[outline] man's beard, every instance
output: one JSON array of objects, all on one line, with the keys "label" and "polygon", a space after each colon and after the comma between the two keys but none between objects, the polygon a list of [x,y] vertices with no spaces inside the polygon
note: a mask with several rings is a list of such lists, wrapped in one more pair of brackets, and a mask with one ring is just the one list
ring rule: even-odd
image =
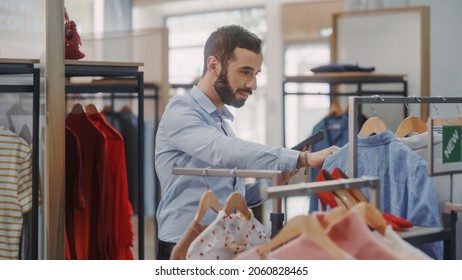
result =
[{"label": "man's beard", "polygon": [[229,81],[227,77],[227,73],[224,71],[222,71],[216,81],[214,85],[214,87],[221,101],[225,104],[238,108],[242,107],[245,103],[245,99],[240,100],[236,99],[236,92],[239,92],[237,91],[248,93],[249,95],[252,94],[252,90],[248,88],[239,88],[233,91],[229,84]]}]

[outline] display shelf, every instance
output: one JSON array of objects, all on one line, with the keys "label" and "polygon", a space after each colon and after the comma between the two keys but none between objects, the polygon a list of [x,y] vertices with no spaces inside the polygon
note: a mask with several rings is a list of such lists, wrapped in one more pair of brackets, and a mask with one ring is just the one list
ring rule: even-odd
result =
[{"label": "display shelf", "polygon": [[[137,145],[138,153],[138,167],[144,167],[144,125],[144,73],[139,68],[145,65],[143,63],[121,62],[97,61],[85,61],[65,60],[65,77],[68,81],[65,86],[65,94],[72,94],[96,93],[103,92],[114,94],[118,94],[137,93],[138,107],[138,141]],[[144,207],[139,207],[138,212],[138,259],[144,259]],[[144,168],[138,168],[138,201],[142,203],[144,200]],[[103,83],[103,82],[88,83],[84,84],[71,82],[73,77],[90,77],[93,79],[105,78],[112,79],[112,82]]]},{"label": "display shelf", "polygon": [[[408,86],[406,76],[402,74],[383,74],[372,72],[331,72],[329,73],[316,73],[311,75],[297,76],[285,76],[283,83],[282,114],[283,118],[283,146],[286,145],[285,133],[286,129],[286,110],[285,101],[286,97],[291,95],[296,96],[323,95],[328,95],[331,99],[335,96],[352,96],[375,95],[390,95],[407,96],[408,92]],[[292,84],[329,84],[329,91],[325,93],[304,91],[289,91],[288,86]],[[401,86],[401,89],[392,90],[364,89],[364,85],[396,85]],[[342,85],[356,85],[356,90],[344,91],[339,91],[338,86]],[[406,115],[406,109],[403,105],[404,109],[404,115]]]}]

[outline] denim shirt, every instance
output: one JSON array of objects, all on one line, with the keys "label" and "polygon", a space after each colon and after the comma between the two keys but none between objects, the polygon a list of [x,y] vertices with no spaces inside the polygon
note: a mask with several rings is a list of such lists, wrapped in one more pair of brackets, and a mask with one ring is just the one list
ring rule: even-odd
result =
[{"label": "denim shirt", "polygon": [[[379,177],[380,181],[379,197],[380,201],[380,210],[407,219],[417,226],[430,227],[441,227],[440,216],[434,182],[428,175],[428,165],[424,159],[396,138],[392,132],[388,131],[379,134],[366,137],[358,137],[357,170],[357,176],[372,176]],[[349,173],[348,143],[338,151],[326,159],[322,168],[332,171],[336,167],[342,169],[345,173]],[[418,246],[428,255],[436,259],[442,259],[442,242],[434,242]],[[362,191],[368,196],[368,188]]]},{"label": "denim shirt", "polygon": [[[244,178],[200,176],[172,175],[172,168],[175,164],[179,167],[186,168],[209,168],[267,170],[296,171],[297,162],[300,152],[284,148],[276,148],[235,138],[230,131],[224,132],[227,128],[222,126],[223,119],[233,120],[233,116],[225,106],[222,111],[217,109],[204,93],[200,89],[194,86],[189,95],[173,97],[167,106],[159,125],[156,138],[155,157],[155,166],[162,190],[162,198],[157,211],[159,239],[163,241],[176,243],[194,218],[202,194],[209,189],[215,192],[222,206],[230,193],[236,191],[246,196],[247,205],[253,205],[261,202],[259,190],[261,184],[271,184],[270,180],[260,180],[255,183],[245,185]],[[207,224],[211,223],[217,215],[210,211],[203,218],[202,223]]]}]

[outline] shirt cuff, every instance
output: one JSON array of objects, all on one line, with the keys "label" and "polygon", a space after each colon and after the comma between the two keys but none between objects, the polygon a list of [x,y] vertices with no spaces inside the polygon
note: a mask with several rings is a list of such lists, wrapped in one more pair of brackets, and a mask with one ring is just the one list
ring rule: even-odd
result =
[{"label": "shirt cuff", "polygon": [[280,151],[280,170],[285,172],[290,171],[292,172],[297,170],[297,166],[299,157],[300,155],[300,151],[285,148],[281,148]]}]

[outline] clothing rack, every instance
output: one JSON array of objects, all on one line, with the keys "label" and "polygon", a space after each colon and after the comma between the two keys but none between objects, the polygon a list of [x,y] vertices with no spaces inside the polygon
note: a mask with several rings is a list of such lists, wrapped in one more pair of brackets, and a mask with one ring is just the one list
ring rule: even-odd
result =
[{"label": "clothing rack", "polygon": [[[409,104],[413,103],[424,104],[451,104],[462,103],[462,97],[418,97],[414,96],[404,97],[383,97],[376,95],[377,96],[359,97],[349,97],[348,103],[350,108],[349,113],[349,169],[353,177],[357,176],[357,159],[356,155],[358,150],[357,141],[359,130],[358,124],[354,121],[358,116],[358,109],[361,104]],[[428,228],[424,230],[417,228],[417,231],[411,231],[403,235],[403,238],[413,245],[441,240],[444,240],[444,259],[455,259],[455,248],[457,212],[451,207],[442,213],[443,223],[444,228]],[[433,145],[433,138],[430,132],[430,148],[432,151]],[[433,167],[433,150],[430,156],[430,162]],[[433,130],[433,120],[431,120],[431,133]],[[452,187],[452,174],[451,176],[451,189]]]},{"label": "clothing rack", "polygon": [[[270,198],[279,200],[281,197],[302,196],[306,196],[314,194],[318,192],[338,190],[339,189],[347,189],[362,188],[368,186],[371,188],[371,204],[377,207],[380,205],[378,190],[380,183],[379,179],[376,177],[362,177],[360,178],[354,178],[334,180],[320,182],[302,183],[293,184],[278,186],[275,185],[270,187],[264,185],[260,188],[262,196],[266,199]],[[282,223],[277,225],[277,227],[272,226],[272,237],[283,227]]]},{"label": "clothing rack", "polygon": [[375,96],[361,97],[358,96],[354,97],[349,97],[348,102],[350,110],[349,111],[349,158],[350,160],[349,169],[353,177],[357,177],[357,161],[356,157],[357,151],[357,136],[359,129],[357,122],[353,121],[358,117],[358,112],[360,104],[409,104],[413,103],[424,104],[430,103],[449,104],[462,103],[462,97],[417,97],[413,96],[405,97],[383,97],[376,95]]},{"label": "clothing rack", "polygon": [[[200,168],[181,168],[174,166],[172,168],[172,174],[177,175],[209,176],[232,177],[247,177],[259,179],[270,178],[272,181],[272,185],[276,186],[280,175],[282,174],[282,171],[266,170],[250,170],[228,169]],[[281,210],[281,200],[276,198],[273,202],[273,213],[270,213],[270,219],[272,226],[272,232],[277,232],[277,229],[282,227],[284,220],[284,214]]]},{"label": "clothing rack", "polygon": [[281,197],[307,195],[321,191],[328,191],[341,188],[344,189],[364,187],[366,185],[371,186],[371,203],[374,205],[379,205],[379,198],[377,189],[379,185],[378,179],[373,177],[366,177],[358,179],[344,179],[332,181],[294,184],[289,185],[277,186],[277,181],[282,171],[260,170],[217,169],[201,168],[179,168],[174,166],[171,171],[175,175],[212,176],[232,177],[251,177],[259,179],[266,178],[271,178],[274,186],[261,186],[260,190],[264,199],[273,198],[273,213],[271,213],[271,231],[273,236],[282,228],[284,220],[284,213],[281,212]]},{"label": "clothing rack", "polygon": [[[286,146],[286,138],[285,134],[286,128],[286,108],[285,103],[286,96],[328,95],[332,103],[332,101],[334,96],[348,96],[383,95],[396,95],[407,96],[408,92],[408,85],[405,75],[397,74],[383,74],[363,72],[333,72],[329,73],[317,73],[312,75],[298,76],[285,76],[283,83],[282,108],[283,142],[283,146]],[[329,89],[327,93],[301,91],[293,92],[287,90],[287,84],[329,84]],[[401,89],[397,90],[378,90],[364,89],[364,86],[373,84],[401,85]],[[352,91],[339,92],[335,89],[341,85],[356,86],[356,90]]]},{"label": "clothing rack", "polygon": [[[97,62],[85,61],[81,61],[65,60],[65,76],[68,80],[72,77],[99,77],[125,79],[122,83],[88,84],[84,86],[78,84],[74,85],[71,83],[65,85],[65,94],[97,93],[102,92],[108,92],[114,94],[125,94],[128,92],[137,93],[138,105],[138,167],[144,167],[144,73],[138,69],[144,64],[142,63]],[[138,257],[140,260],[144,259],[144,207],[139,207],[138,212]],[[138,171],[139,180],[138,189],[138,198],[139,202],[144,202],[144,168],[139,168]]]},{"label": "clothing rack", "polygon": [[0,75],[32,75],[32,84],[22,85],[0,84],[0,93],[19,93],[21,92],[33,94],[32,113],[32,167],[32,223],[31,258],[37,260],[38,260],[39,218],[39,134],[40,101],[40,69],[33,66],[39,63],[39,60],[19,59],[0,59]]}]

